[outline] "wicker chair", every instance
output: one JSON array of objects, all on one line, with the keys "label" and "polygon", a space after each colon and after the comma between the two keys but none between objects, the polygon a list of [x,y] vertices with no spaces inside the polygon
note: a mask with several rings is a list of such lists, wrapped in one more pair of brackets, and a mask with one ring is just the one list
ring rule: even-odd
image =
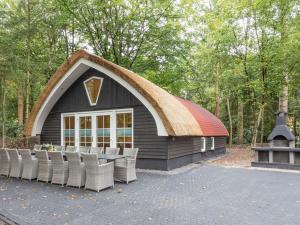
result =
[{"label": "wicker chair", "polygon": [[135,165],[136,167],[136,161],[138,150],[138,148],[128,149],[130,148],[124,148],[123,153],[126,157],[127,158],[121,159],[117,159],[115,163],[115,172],[114,176],[116,180],[123,181],[125,181],[128,185],[128,182],[135,180],[136,180],[136,170]]},{"label": "wicker chair", "polygon": [[102,147],[90,147],[90,153],[93,154],[103,154],[104,152],[104,148]]},{"label": "wicker chair", "polygon": [[53,145],[54,150],[57,151],[64,151],[64,146],[57,145]]},{"label": "wicker chair", "polygon": [[65,151],[70,152],[76,152],[76,147],[74,146],[67,146],[65,150]]},{"label": "wicker chair", "polygon": [[76,152],[66,152],[65,154],[68,161],[69,169],[69,174],[67,184],[67,186],[72,186],[79,187],[79,188],[85,185],[86,175],[85,166],[83,162],[81,162],[80,153]]},{"label": "wicker chair", "polygon": [[11,177],[20,178],[22,174],[22,159],[17,150],[15,149],[8,149],[7,151],[9,155],[10,159],[11,168],[10,170],[9,177]]},{"label": "wicker chair", "polygon": [[42,145],[35,144],[33,149],[34,151],[37,150],[42,150]]},{"label": "wicker chair", "polygon": [[61,184],[62,186],[67,183],[68,177],[68,162],[63,160],[63,155],[61,151],[58,151],[54,152],[49,152],[49,156],[51,160],[52,164],[53,173],[52,175],[52,179],[51,183],[54,184]]},{"label": "wicker chair", "polygon": [[90,149],[90,147],[86,146],[79,146],[79,152],[82,153],[89,153]]},{"label": "wicker chair", "polygon": [[10,172],[10,158],[8,153],[6,149],[0,149],[0,175],[4,175],[8,177]]},{"label": "wicker chair", "polygon": [[49,161],[48,152],[45,150],[38,150],[34,152],[36,152],[36,156],[38,159],[38,174],[37,181],[44,181],[48,183],[52,178],[52,172],[53,174],[52,167],[52,163],[50,159]]},{"label": "wicker chair", "polygon": [[120,150],[120,148],[112,148],[108,147],[105,149],[105,153],[108,154],[119,154]]},{"label": "wicker chair", "polygon": [[37,178],[38,170],[38,160],[36,157],[32,156],[31,155],[31,150],[27,149],[20,149],[22,150],[18,150],[22,158],[23,168],[21,179],[28,179],[30,180],[35,179]]},{"label": "wicker chair", "polygon": [[114,166],[113,162],[108,163],[99,165],[98,159],[97,158],[97,154],[90,154],[82,153],[83,160],[85,164],[86,170],[86,178],[85,189],[89,189],[98,191],[110,187],[114,187],[114,180],[113,176],[114,172]]}]

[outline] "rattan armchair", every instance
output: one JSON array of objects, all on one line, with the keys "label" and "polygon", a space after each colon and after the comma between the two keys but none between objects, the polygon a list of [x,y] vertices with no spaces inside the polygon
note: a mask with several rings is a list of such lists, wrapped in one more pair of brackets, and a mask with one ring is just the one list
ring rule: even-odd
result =
[{"label": "rattan armchair", "polygon": [[57,145],[53,145],[54,150],[57,151],[64,151],[64,149],[65,151],[64,146]]},{"label": "rattan armchair", "polygon": [[20,178],[22,174],[22,159],[17,150],[15,149],[8,149],[7,151],[9,155],[10,159],[11,168],[10,169],[9,177],[11,177]]},{"label": "rattan armchair", "polygon": [[120,150],[120,148],[116,148],[106,147],[105,152],[105,154],[119,154]]},{"label": "rattan armchair", "polygon": [[68,177],[68,162],[63,160],[63,155],[61,151],[56,151],[54,152],[49,152],[49,156],[51,160],[52,164],[52,168],[53,170],[51,183],[54,184],[59,184],[63,185],[67,183]]},{"label": "rattan armchair", "polygon": [[38,170],[38,160],[36,157],[32,156],[31,155],[31,150],[29,149],[21,149],[19,150],[18,151],[22,158],[23,168],[21,178],[24,179],[28,179],[30,180],[35,179],[37,178]]},{"label": "rattan armchair", "polygon": [[72,186],[79,187],[79,188],[85,185],[86,175],[85,166],[83,162],[81,162],[80,153],[76,152],[66,152],[65,154],[68,161],[69,170],[69,174],[67,184],[67,186]]},{"label": "rattan armchair", "polygon": [[79,146],[79,152],[82,153],[89,153],[90,149],[90,147],[86,146]]},{"label": "rattan armchair", "polygon": [[8,153],[6,149],[0,149],[0,175],[4,175],[8,177],[10,172],[10,158]]},{"label": "rattan armchair", "polygon": [[49,161],[48,152],[45,150],[36,150],[36,156],[38,159],[38,174],[37,181],[44,181],[48,183],[52,178],[52,172],[53,174],[52,167],[52,163],[50,159]]},{"label": "rattan armchair", "polygon": [[114,187],[114,180],[113,176],[114,172],[114,163],[112,162],[104,164],[99,165],[97,154],[90,154],[82,153],[83,160],[85,164],[86,170],[86,178],[85,189],[88,189],[95,190],[98,192],[103,189],[110,187]]},{"label": "rattan armchair", "polygon": [[42,150],[42,145],[35,144],[33,148],[34,152],[36,150]]},{"label": "rattan armchair", "polygon": [[90,153],[93,154],[103,154],[104,152],[104,148],[102,147],[90,147]]},{"label": "rattan armchair", "polygon": [[74,146],[67,146],[65,150],[67,152],[76,152],[76,147]]},{"label": "rattan armchair", "polygon": [[117,159],[115,163],[115,172],[114,176],[116,180],[123,181],[125,181],[128,185],[128,182],[135,180],[136,180],[136,161],[138,150],[138,148],[131,148],[133,149],[128,148],[124,148],[123,153],[126,157],[127,158],[121,159]]}]

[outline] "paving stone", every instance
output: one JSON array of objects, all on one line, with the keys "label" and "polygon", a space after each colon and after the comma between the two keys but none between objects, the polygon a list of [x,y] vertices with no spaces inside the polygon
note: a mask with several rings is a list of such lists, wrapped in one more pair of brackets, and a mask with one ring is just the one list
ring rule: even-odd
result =
[{"label": "paving stone", "polygon": [[189,225],[193,224],[218,225],[287,225],[300,224],[300,174],[253,170],[238,168],[226,168],[209,165],[195,167],[184,172],[172,174],[138,172],[138,180],[127,185],[117,183],[114,189],[110,188],[99,193],[86,190],[42,183],[40,182],[15,179],[0,178],[0,206],[1,212],[6,212],[22,221],[32,224],[55,224],[82,225],[86,224],[93,225],[124,225]]}]

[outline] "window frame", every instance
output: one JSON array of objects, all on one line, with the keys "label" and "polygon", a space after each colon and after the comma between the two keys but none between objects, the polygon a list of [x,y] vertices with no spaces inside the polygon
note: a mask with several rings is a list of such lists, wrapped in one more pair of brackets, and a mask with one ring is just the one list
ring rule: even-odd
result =
[{"label": "window frame", "polygon": [[212,142],[211,146],[211,150],[215,150],[215,138],[213,137],[211,137],[211,144]]},{"label": "window frame", "polygon": [[203,140],[203,145],[201,149],[201,152],[206,152],[206,137],[201,137],[201,140]]},{"label": "window frame", "polygon": [[79,117],[84,116],[92,116],[92,130],[93,138],[92,147],[97,146],[97,142],[96,137],[97,139],[96,128],[97,124],[96,117],[99,115],[110,115],[111,117],[110,123],[111,131],[111,147],[116,147],[117,145],[117,113],[131,113],[132,119],[132,148],[134,148],[134,142],[135,138],[134,127],[135,126],[134,121],[134,112],[133,108],[124,108],[122,109],[115,109],[91,111],[77,112],[75,112],[61,113],[61,145],[64,145],[64,117],[70,116],[74,116],[75,118],[75,146],[79,146],[80,145],[79,134],[80,127],[79,126]]},{"label": "window frame", "polygon": [[[100,94],[101,91],[104,78],[95,76],[93,76],[89,78],[83,82],[84,84],[84,88],[89,101],[90,105],[93,106],[97,105]],[[98,91],[97,97],[95,103],[92,102],[89,94],[87,83],[88,82],[93,79],[96,79],[102,81],[100,82],[99,93]]]},{"label": "window frame", "polygon": [[66,117],[74,117],[74,145],[75,147],[77,143],[76,140],[76,115],[72,113],[65,113],[67,114],[62,114],[61,117],[61,145],[64,146],[65,146],[65,126],[64,122]]}]

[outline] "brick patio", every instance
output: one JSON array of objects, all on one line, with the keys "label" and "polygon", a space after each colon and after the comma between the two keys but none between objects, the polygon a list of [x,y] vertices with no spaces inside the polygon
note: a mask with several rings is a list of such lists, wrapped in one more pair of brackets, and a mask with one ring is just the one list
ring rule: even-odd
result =
[{"label": "brick patio", "polygon": [[180,171],[174,174],[138,172],[138,181],[128,184],[117,184],[114,189],[108,189],[99,193],[71,188],[66,188],[56,185],[0,177],[0,213],[22,224],[78,224],[117,225],[172,224],[189,225],[193,224],[218,225],[222,224],[231,225],[289,225],[300,224],[300,173],[287,173],[271,171],[263,171],[239,168],[224,168],[219,166],[205,165],[198,165],[192,169]]}]

